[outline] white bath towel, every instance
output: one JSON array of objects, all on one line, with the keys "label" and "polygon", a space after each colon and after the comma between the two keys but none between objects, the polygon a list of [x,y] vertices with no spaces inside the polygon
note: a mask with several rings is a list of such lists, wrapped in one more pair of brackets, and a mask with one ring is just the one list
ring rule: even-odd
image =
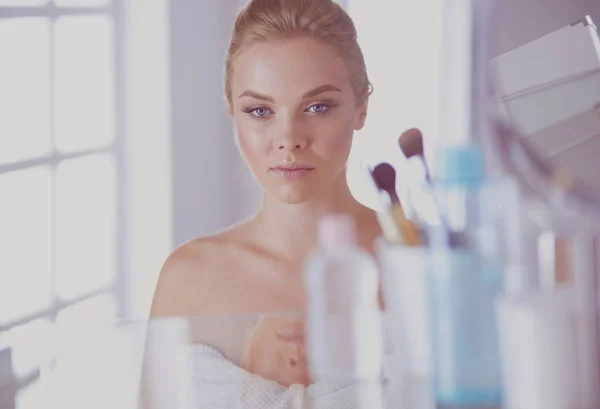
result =
[{"label": "white bath towel", "polygon": [[[249,372],[225,358],[220,352],[208,346],[200,344],[191,344],[182,347],[179,357],[181,370],[178,376],[180,386],[179,409],[348,409],[361,408],[358,404],[359,391],[366,386],[360,383],[316,383],[307,387],[297,384],[287,387]],[[384,365],[383,384],[389,384],[385,368],[390,365]]]}]

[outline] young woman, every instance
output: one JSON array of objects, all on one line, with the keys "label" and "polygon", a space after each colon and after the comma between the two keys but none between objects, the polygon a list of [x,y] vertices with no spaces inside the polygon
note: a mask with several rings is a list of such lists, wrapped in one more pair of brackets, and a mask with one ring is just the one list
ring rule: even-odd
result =
[{"label": "young woman", "polygon": [[[151,313],[151,317],[235,314],[262,314],[250,334],[241,341],[242,356],[226,346],[238,339],[225,321],[221,333],[210,332],[210,339],[220,338],[224,342],[208,342],[247,371],[286,386],[309,383],[303,335],[304,294],[302,268],[307,257],[317,246],[317,223],[326,213],[344,213],[352,216],[356,224],[359,244],[371,252],[374,240],[382,234],[375,212],[359,203],[351,194],[346,177],[346,165],[350,152],[354,131],[364,127],[371,88],[353,21],[338,4],[330,0],[251,0],[237,17],[226,58],[224,85],[227,105],[234,124],[236,141],[244,160],[263,189],[262,206],[256,215],[213,236],[195,239],[176,249],[165,263],[158,282]],[[203,331],[198,329],[201,344]],[[272,313],[293,313],[280,316]]]},{"label": "young woman", "polygon": [[355,219],[361,246],[372,251],[372,243],[381,233],[374,211],[360,204],[351,194],[346,180],[346,167],[354,132],[364,126],[371,89],[353,21],[336,2],[329,0],[251,0],[237,17],[226,58],[224,85],[226,101],[234,125],[237,144],[246,163],[263,189],[262,206],[256,215],[214,236],[195,239],[176,249],[166,262],[160,276],[152,308],[152,316],[191,316],[209,314],[300,312],[304,310],[302,266],[307,256],[317,245],[317,222],[325,213],[348,213]]}]

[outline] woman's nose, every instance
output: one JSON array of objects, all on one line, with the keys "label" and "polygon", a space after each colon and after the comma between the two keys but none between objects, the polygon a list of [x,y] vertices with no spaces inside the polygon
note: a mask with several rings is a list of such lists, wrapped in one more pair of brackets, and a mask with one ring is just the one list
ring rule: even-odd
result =
[{"label": "woman's nose", "polygon": [[289,120],[284,122],[279,129],[279,136],[276,140],[276,146],[278,150],[287,150],[291,151],[296,150],[301,150],[306,148],[308,143],[306,132],[301,123],[294,119]]},{"label": "woman's nose", "polygon": [[305,148],[306,144],[302,142],[294,141],[283,141],[279,143],[278,148],[280,150],[301,150]]}]

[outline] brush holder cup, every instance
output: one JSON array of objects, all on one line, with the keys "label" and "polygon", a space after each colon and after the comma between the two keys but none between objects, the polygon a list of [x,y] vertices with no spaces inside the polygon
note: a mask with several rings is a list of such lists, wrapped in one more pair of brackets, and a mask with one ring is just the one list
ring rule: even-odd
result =
[{"label": "brush holder cup", "polygon": [[381,280],[386,307],[386,320],[392,349],[398,354],[402,373],[406,378],[429,379],[431,375],[430,343],[426,294],[426,264],[428,253],[428,248],[420,246],[413,247],[392,243],[382,239],[377,242],[376,250],[381,272]]}]

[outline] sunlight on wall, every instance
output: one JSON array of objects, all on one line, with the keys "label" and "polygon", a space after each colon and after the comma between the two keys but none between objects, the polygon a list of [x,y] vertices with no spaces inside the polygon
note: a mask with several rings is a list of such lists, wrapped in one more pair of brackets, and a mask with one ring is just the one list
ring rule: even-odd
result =
[{"label": "sunlight on wall", "polygon": [[148,2],[143,0],[129,0],[129,40],[128,61],[129,101],[128,101],[131,173],[130,179],[130,256],[129,308],[133,317],[147,317],[157,278],[163,263],[172,248],[172,172],[170,160],[170,98],[168,58],[169,54],[168,17],[168,0]]},{"label": "sunlight on wall", "polygon": [[411,170],[398,144],[398,136],[408,128],[417,127],[422,130],[425,141],[425,153],[429,163],[433,163],[433,149],[438,132],[439,55],[441,1],[403,0],[399,1],[379,0],[349,0],[348,10],[356,25],[359,43],[363,50],[369,76],[375,90],[369,102],[368,119],[363,130],[357,131],[348,167],[348,177],[351,190],[357,199],[366,205],[375,209],[380,208],[376,192],[365,168],[386,160],[397,168],[397,188],[402,199],[406,194],[407,182],[418,177]]}]

